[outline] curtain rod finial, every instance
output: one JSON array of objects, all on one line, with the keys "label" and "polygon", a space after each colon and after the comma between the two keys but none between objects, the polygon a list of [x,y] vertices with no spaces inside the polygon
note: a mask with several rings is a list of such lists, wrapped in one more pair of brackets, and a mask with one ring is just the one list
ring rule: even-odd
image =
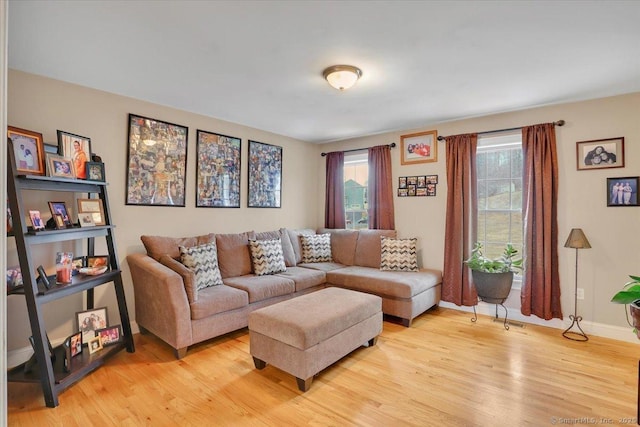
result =
[{"label": "curtain rod finial", "polygon": [[565,120],[561,120],[563,119],[559,120],[555,122],[554,121],[554,125],[561,126],[565,125]]}]

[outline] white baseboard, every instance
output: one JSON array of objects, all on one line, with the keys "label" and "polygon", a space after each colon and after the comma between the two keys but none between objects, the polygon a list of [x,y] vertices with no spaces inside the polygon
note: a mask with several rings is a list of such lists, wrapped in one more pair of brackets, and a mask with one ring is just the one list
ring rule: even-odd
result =
[{"label": "white baseboard", "polygon": [[[27,361],[31,356],[34,352],[30,345],[25,347],[13,350],[7,352],[7,368],[10,369],[23,363]],[[62,344],[66,338],[54,339],[51,344],[55,347]],[[131,325],[132,333],[134,334],[139,333],[139,328],[136,322],[132,322]]]},{"label": "white baseboard", "polygon": [[[582,321],[580,325],[586,335],[591,335],[619,340],[632,343],[639,343],[639,340],[633,332],[631,327],[623,327],[587,321]],[[564,330],[570,326],[571,322],[568,317],[563,320],[558,319],[554,319],[547,321],[535,316],[525,316],[517,309],[512,307],[508,307],[508,319],[525,323],[555,328],[560,330]],[[476,313],[495,317],[495,305],[482,302],[479,302],[476,308]],[[439,306],[445,308],[472,313],[474,308],[465,306],[458,306],[452,303],[440,301]],[[504,317],[504,311],[502,307],[498,307],[498,315],[502,320]]]}]

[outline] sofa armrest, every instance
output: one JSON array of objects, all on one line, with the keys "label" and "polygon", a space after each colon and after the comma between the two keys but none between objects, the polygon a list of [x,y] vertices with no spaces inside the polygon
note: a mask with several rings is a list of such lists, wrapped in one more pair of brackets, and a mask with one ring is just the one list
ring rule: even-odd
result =
[{"label": "sofa armrest", "polygon": [[160,338],[176,349],[184,348],[192,344],[191,312],[182,277],[177,273],[145,254],[128,254],[127,259],[132,277],[134,290],[136,322],[142,327]]}]

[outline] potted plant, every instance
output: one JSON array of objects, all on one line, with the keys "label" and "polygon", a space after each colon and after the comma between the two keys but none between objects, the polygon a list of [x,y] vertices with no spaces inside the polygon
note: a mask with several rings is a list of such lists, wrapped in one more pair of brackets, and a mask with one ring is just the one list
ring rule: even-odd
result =
[{"label": "potted plant", "polygon": [[522,258],[516,257],[518,252],[511,244],[507,244],[502,255],[496,259],[490,259],[483,255],[481,243],[476,243],[469,259],[464,261],[472,271],[473,280],[477,291],[478,297],[483,301],[496,304],[502,304],[509,294],[512,285],[514,272],[518,270],[522,270]]},{"label": "potted plant", "polygon": [[[640,340],[640,276],[631,276],[630,274],[631,281],[625,283],[624,287],[613,296],[611,302],[621,304],[629,304],[630,308],[630,312],[633,320],[634,331]],[[627,321],[631,324],[628,320],[627,316]]]}]

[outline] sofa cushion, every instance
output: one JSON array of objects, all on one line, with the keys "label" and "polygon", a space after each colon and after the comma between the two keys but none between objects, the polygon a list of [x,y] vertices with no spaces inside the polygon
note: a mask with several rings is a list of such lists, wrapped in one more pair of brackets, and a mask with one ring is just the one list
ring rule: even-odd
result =
[{"label": "sofa cushion", "polygon": [[317,270],[325,272],[337,269],[343,268],[346,266],[338,263],[330,262],[320,262],[316,263],[302,263],[298,264],[298,267],[302,267],[306,269],[310,269]]},{"label": "sofa cushion", "polygon": [[442,281],[442,272],[435,270],[423,269],[418,272],[381,271],[377,268],[352,266],[327,272],[327,283],[354,290],[371,293],[384,297],[409,299],[435,286],[439,285]]},{"label": "sofa cushion", "polygon": [[291,240],[287,231],[284,227],[276,231],[260,232],[255,232],[255,240],[268,240],[280,238],[281,240],[283,254],[285,265],[286,267],[295,266],[296,264],[295,255]]},{"label": "sofa cushion", "polygon": [[356,247],[354,265],[379,269],[380,268],[381,254],[381,238],[382,236],[395,238],[397,234],[395,230],[360,230],[359,231]]},{"label": "sofa cushion", "polygon": [[159,262],[179,274],[182,278],[187,297],[189,303],[195,303],[198,299],[198,291],[195,282],[195,276],[194,272],[178,261],[166,254],[160,257]]},{"label": "sofa cushion", "polygon": [[281,239],[277,238],[278,239],[264,240],[249,240],[249,244],[253,267],[253,271],[257,276],[278,273],[286,270],[283,254]]},{"label": "sofa cushion", "polygon": [[181,262],[190,270],[194,272],[195,278],[195,286],[198,291],[211,286],[222,285],[222,278],[218,266],[217,253],[217,249],[215,241],[208,244],[190,247],[179,246],[181,257]]},{"label": "sofa cushion", "polygon": [[180,255],[179,246],[190,247],[201,245],[215,241],[215,234],[210,234],[192,237],[179,238],[158,236],[148,236],[146,235],[140,236],[148,255],[158,261],[162,255],[168,254],[167,255],[176,260],[180,260]]},{"label": "sofa cushion", "polygon": [[199,291],[199,297],[197,302],[190,305],[191,317],[192,320],[204,319],[216,314],[244,307],[248,305],[248,294],[241,290],[228,286],[222,285],[207,288]]},{"label": "sofa cushion", "polygon": [[289,294],[295,292],[295,285],[294,281],[278,275],[270,275],[258,276],[250,274],[248,275],[227,278],[223,280],[226,285],[242,290],[248,293],[249,297],[249,303],[251,303]]},{"label": "sofa cushion", "polygon": [[318,230],[318,234],[330,233],[331,237],[331,248],[332,258],[334,262],[349,266],[354,265],[356,246],[359,232],[357,230],[341,229],[328,229],[322,228]]},{"label": "sofa cushion", "polygon": [[380,269],[386,271],[418,271],[417,254],[417,238],[395,239],[382,236],[381,239],[381,260]]},{"label": "sofa cushion", "polygon": [[314,235],[316,234],[315,230],[309,229],[286,229],[287,233],[290,239],[294,253],[295,259],[294,266],[301,262],[302,258],[302,252],[300,240],[300,235]]},{"label": "sofa cushion", "polygon": [[229,234],[217,234],[215,237],[218,250],[218,263],[222,278],[241,276],[251,274],[252,270],[252,266],[249,245],[249,239],[255,237],[255,233],[252,231],[243,233]]},{"label": "sofa cushion", "polygon": [[326,282],[326,275],[324,271],[299,267],[296,266],[287,268],[285,272],[277,273],[277,275],[294,281],[295,285],[295,292],[322,285]]},{"label": "sofa cushion", "polygon": [[332,262],[331,253],[331,235],[327,233],[328,234],[312,235],[301,235],[300,237],[302,252],[302,258],[301,262],[305,263],[326,262]]}]

